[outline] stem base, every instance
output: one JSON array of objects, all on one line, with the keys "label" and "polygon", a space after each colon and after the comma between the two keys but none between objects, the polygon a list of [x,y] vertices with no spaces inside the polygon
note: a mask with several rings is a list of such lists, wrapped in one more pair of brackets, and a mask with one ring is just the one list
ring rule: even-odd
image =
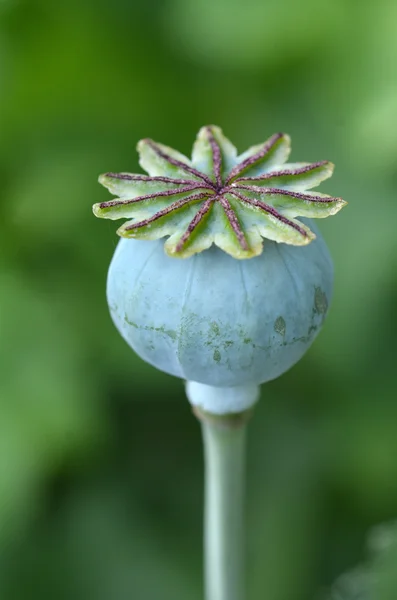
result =
[{"label": "stem base", "polygon": [[202,428],[205,456],[205,509],[204,522],[205,580],[206,600],[243,600],[245,596],[244,583],[244,521],[243,514],[245,479],[245,453],[246,419],[240,419],[239,425],[228,426],[221,422],[204,418],[202,422]]}]

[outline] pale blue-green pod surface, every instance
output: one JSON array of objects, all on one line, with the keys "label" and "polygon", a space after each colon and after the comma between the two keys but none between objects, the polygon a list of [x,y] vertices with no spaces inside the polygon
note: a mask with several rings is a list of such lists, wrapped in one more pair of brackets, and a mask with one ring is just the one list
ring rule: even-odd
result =
[{"label": "pale blue-green pod surface", "polygon": [[140,357],[160,370],[181,378],[213,386],[228,387],[263,383],[279,376],[295,364],[307,350],[320,330],[331,299],[333,279],[333,266],[325,242],[316,228],[310,223],[317,235],[316,240],[303,248],[265,240],[263,254],[248,260],[237,260],[215,247],[186,259],[174,259],[165,254],[163,240],[148,242],[143,240],[123,239],[119,242],[109,269],[107,288],[108,302],[113,320],[124,339]]}]

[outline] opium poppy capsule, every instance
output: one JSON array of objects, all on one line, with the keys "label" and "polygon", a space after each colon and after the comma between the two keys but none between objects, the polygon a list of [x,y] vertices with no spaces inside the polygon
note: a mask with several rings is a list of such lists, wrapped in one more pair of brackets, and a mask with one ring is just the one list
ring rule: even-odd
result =
[{"label": "opium poppy capsule", "polygon": [[[151,140],[142,140],[138,145],[141,166],[150,174],[107,173],[99,179],[118,198],[93,206],[96,216],[112,219],[129,218],[117,232],[122,236],[109,268],[107,294],[113,321],[125,340],[141,358],[161,370],[189,381],[188,394],[192,403],[218,414],[242,411],[256,400],[258,385],[281,375],[302,357],[320,330],[330,303],[333,284],[333,267],[325,242],[309,220],[335,214],[345,205],[344,200],[309,191],[332,174],[333,165],[325,161],[313,163],[286,163],[291,148],[288,135],[279,134],[239,155],[217,126],[201,128],[193,149],[192,159]],[[216,394],[211,401],[211,388],[223,388],[223,394]]]}]

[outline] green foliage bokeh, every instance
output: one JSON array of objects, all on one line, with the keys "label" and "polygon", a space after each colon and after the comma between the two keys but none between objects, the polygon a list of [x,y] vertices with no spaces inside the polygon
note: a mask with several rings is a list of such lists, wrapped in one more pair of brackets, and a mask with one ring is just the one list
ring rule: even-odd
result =
[{"label": "green foliage bokeh", "polygon": [[199,126],[215,122],[242,150],[280,130],[292,135],[293,160],[330,160],[336,163],[335,176],[321,191],[343,196],[350,204],[339,216],[320,224],[335,261],[335,297],[324,331],[301,363],[278,381],[266,385],[250,428],[248,483],[248,575],[251,598],[308,600],[362,557],[366,528],[397,515],[397,430],[395,322],[397,295],[397,160],[396,93],[397,5],[387,0],[372,3],[344,0],[332,2],[281,0],[277,2],[209,0],[68,0],[4,0],[0,1],[0,556],[0,595],[1,599],[198,600],[202,597],[201,570],[202,464],[199,427],[190,413],[181,382],[157,372],[134,356],[112,326],[105,301],[105,274],[117,241],[114,224],[94,220],[90,205],[109,198],[96,179],[103,171],[138,171],[135,143],[146,135],[188,153]]}]

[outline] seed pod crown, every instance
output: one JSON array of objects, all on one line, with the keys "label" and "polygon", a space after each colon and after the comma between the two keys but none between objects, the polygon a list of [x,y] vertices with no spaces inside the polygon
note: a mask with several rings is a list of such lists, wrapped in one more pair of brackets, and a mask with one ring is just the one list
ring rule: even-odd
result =
[{"label": "seed pod crown", "polygon": [[148,139],[141,140],[138,144],[141,167],[149,174],[105,173],[98,180],[118,198],[94,205],[93,209],[96,216],[110,219],[129,218],[117,231],[121,237],[153,240],[168,236],[165,246],[166,253],[174,257],[185,258],[207,249],[214,244],[236,259],[245,259],[260,255],[263,249],[263,238],[297,246],[309,244],[316,236],[307,225],[299,221],[295,217],[323,218],[337,213],[346,203],[343,199],[309,191],[331,176],[333,171],[333,164],[327,161],[308,163],[286,163],[290,152],[290,137],[280,133],[271,136],[266,142],[250,148],[240,155],[218,126],[205,126],[199,131],[190,159],[177,151]]}]

